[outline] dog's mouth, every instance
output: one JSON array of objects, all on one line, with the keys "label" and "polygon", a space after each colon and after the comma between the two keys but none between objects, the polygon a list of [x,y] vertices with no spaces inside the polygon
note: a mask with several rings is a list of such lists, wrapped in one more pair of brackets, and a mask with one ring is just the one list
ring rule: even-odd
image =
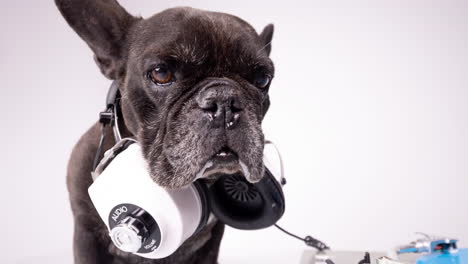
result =
[{"label": "dog's mouth", "polygon": [[250,174],[248,167],[240,159],[236,152],[227,146],[224,146],[217,152],[211,157],[210,157],[202,168],[197,174],[197,178],[204,178],[209,180],[213,180],[222,175],[238,174],[240,173],[249,180]]},{"label": "dog's mouth", "polygon": [[225,146],[222,148],[216,153],[215,153],[211,159],[213,162],[222,164],[223,163],[235,162],[238,161],[238,155],[232,150],[229,147]]}]

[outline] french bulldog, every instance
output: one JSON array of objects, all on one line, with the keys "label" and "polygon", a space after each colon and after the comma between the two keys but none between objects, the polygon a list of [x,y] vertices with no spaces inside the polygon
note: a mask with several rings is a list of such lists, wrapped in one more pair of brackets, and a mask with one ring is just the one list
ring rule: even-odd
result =
[{"label": "french bulldog", "polygon": [[[131,15],[116,0],[55,0],[57,7],[68,23],[93,51],[95,61],[104,76],[117,82],[121,96],[120,103],[122,117],[119,124],[123,137],[135,137],[142,146],[143,157],[147,160],[152,179],[162,187],[174,189],[184,187],[200,176],[207,179],[217,174],[240,172],[251,182],[259,182],[264,172],[263,157],[264,139],[261,124],[270,104],[268,91],[275,72],[270,56],[273,25],[267,25],[259,35],[251,25],[236,16],[184,7],[167,9],[146,19]],[[164,259],[147,259],[118,250],[110,240],[106,226],[99,217],[88,195],[88,188],[92,183],[93,160],[99,144],[101,126],[98,121],[81,138],[74,148],[68,165],[67,184],[74,220],[74,260],[76,264],[171,263],[216,263],[225,225],[214,219],[200,232],[188,239],[175,253]],[[114,145],[111,128],[106,127],[103,152]],[[207,161],[214,165],[206,170]]]}]

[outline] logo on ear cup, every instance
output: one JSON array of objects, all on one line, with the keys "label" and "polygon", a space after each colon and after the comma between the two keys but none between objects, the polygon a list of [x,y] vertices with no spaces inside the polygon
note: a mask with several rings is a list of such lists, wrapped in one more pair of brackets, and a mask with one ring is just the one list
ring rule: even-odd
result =
[{"label": "logo on ear cup", "polygon": [[119,208],[117,208],[113,210],[112,216],[111,216],[115,223],[116,221],[117,223],[117,220],[122,213],[126,213],[128,210],[126,206],[122,206]]},{"label": "logo on ear cup", "polygon": [[[159,246],[161,242],[161,232],[158,224],[152,216],[142,208],[133,204],[126,203],[124,204],[120,204],[114,207],[109,214],[108,223],[112,234],[116,235],[117,241],[120,244],[129,243],[130,236],[123,231],[129,230],[127,231],[135,232],[135,239],[138,239],[140,243],[136,252],[141,253],[149,253],[155,251]],[[115,245],[123,250],[121,245]],[[113,239],[114,244],[117,243]]]}]

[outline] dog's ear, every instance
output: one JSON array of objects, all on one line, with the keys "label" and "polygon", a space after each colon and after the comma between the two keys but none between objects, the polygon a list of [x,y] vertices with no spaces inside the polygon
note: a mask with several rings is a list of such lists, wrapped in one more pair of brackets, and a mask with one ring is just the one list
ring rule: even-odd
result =
[{"label": "dog's ear", "polygon": [[261,34],[259,35],[263,45],[264,45],[264,49],[267,53],[269,55],[271,51],[271,43],[273,35],[274,29],[274,28],[273,24],[268,24],[263,30]]},{"label": "dog's ear", "polygon": [[125,59],[127,55],[127,51],[125,50],[127,33],[134,22],[139,19],[131,15],[115,0],[55,0],[56,5],[68,23],[83,40],[85,41],[95,54],[95,60],[102,73],[109,79],[117,79],[124,73]]}]

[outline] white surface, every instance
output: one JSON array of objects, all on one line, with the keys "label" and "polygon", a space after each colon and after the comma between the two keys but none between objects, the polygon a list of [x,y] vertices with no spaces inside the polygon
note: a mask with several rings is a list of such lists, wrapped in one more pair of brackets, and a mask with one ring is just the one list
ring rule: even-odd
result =
[{"label": "white surface", "polygon": [[[335,264],[357,264],[364,259],[366,253],[370,253],[370,259],[372,264],[379,264],[379,260],[388,264],[406,264],[415,263],[422,256],[428,253],[416,254],[405,254],[397,256],[394,251],[390,252],[388,251],[386,252],[382,251],[378,252],[372,251],[338,251],[332,250],[325,253],[321,253],[317,254],[317,251],[312,249],[307,249],[302,252],[300,264],[324,264],[323,261],[327,259],[331,259]],[[390,263],[386,262],[393,261]]]},{"label": "white surface", "polygon": [[[268,23],[274,22],[276,26],[272,53],[277,69],[271,90],[272,106],[263,127],[281,149],[285,160],[288,183],[286,188],[287,210],[281,224],[295,233],[315,235],[336,249],[365,250],[384,250],[411,239],[415,230],[458,237],[467,247],[468,161],[468,73],[468,13],[466,1],[255,1],[142,1],[121,1],[132,13],[146,16],[170,6],[187,5],[232,13],[248,21],[259,31]],[[97,118],[98,111],[102,110],[109,81],[102,77],[94,63],[89,49],[68,26],[50,1],[2,1],[0,56],[1,103],[0,107],[4,148],[0,155],[2,174],[0,193],[3,206],[0,220],[2,263],[12,263],[14,259],[57,254],[71,251],[72,222],[65,183],[65,169],[72,146],[78,138]],[[220,263],[253,263],[259,259],[269,263],[298,263],[304,246],[273,229],[252,232],[227,229],[221,252]]]},{"label": "white surface", "polygon": [[[306,250],[302,253],[301,260],[300,264],[326,264],[323,262],[327,259],[331,259],[334,264],[357,264],[364,259],[366,252],[358,251],[329,251],[326,253],[316,254],[316,250]],[[386,252],[368,252],[370,257],[371,263],[373,264],[377,264],[377,259],[381,257],[388,255]]]}]

